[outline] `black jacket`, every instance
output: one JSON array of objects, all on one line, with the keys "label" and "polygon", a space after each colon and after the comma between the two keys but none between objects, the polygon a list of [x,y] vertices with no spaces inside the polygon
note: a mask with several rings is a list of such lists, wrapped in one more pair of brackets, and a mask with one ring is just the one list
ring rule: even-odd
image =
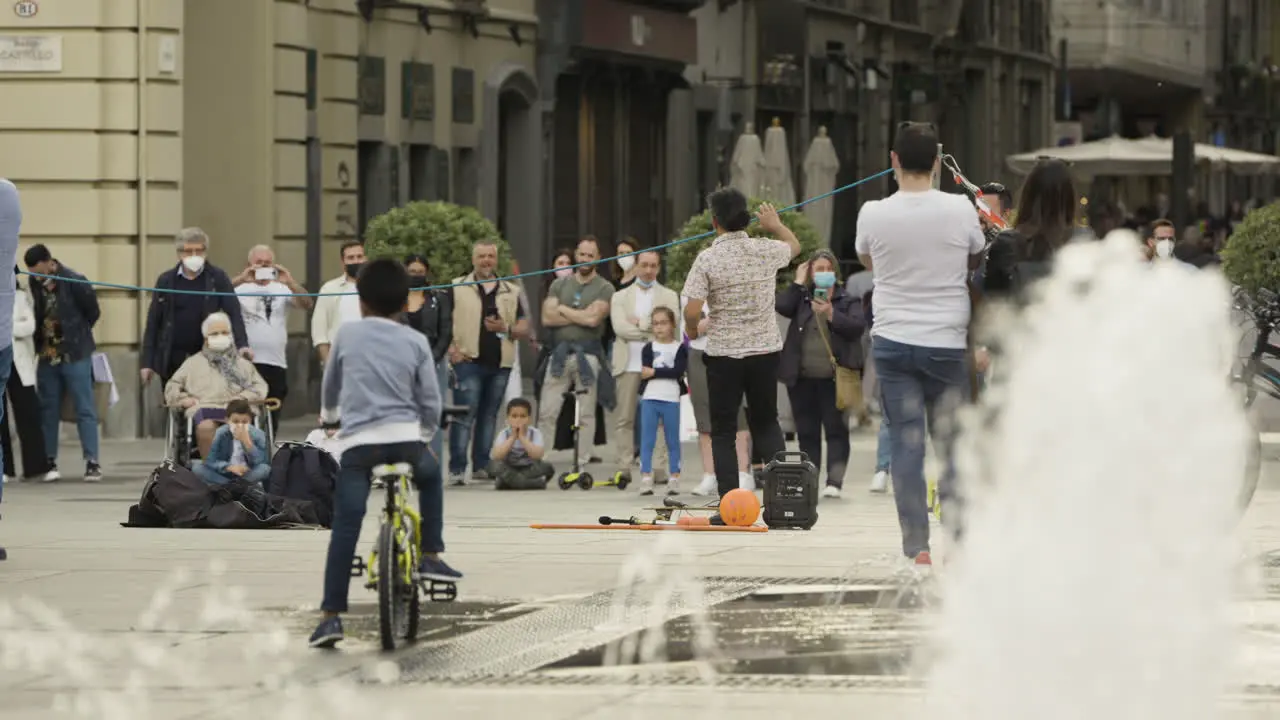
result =
[{"label": "black jacket", "polygon": [[[831,302],[833,309],[832,318],[828,326],[831,332],[828,336],[833,354],[841,367],[857,370],[864,368],[864,361],[860,340],[867,326],[861,300],[845,292],[843,287],[838,285],[832,288]],[[784,385],[793,386],[799,378],[802,347],[801,330],[813,316],[811,290],[806,287],[793,283],[777,295],[775,306],[777,313],[790,320],[779,361],[778,378]]]},{"label": "black jacket", "polygon": [[[152,294],[152,300],[148,312],[141,353],[141,367],[163,374],[169,373],[173,346],[174,301],[180,296],[170,292],[157,292]],[[224,295],[206,295],[200,298],[203,303],[202,320],[215,312],[224,312],[231,320],[233,337],[237,348],[245,348],[249,346],[241,312],[241,305],[228,276],[224,271],[210,264],[206,264],[199,278],[203,285],[202,290],[206,292],[228,293]],[[155,283],[155,288],[162,290],[173,290],[178,270],[176,266],[159,275]],[[188,296],[182,299],[192,299]]]},{"label": "black jacket", "polygon": [[1016,228],[999,233],[990,245],[982,275],[982,293],[984,297],[1017,299],[1022,297],[1025,290],[1031,283],[1050,274],[1053,260],[1029,260],[1028,240]]},{"label": "black jacket", "polygon": [[[53,292],[57,294],[59,321],[63,337],[62,344],[63,353],[70,362],[80,361],[90,357],[96,348],[92,330],[101,314],[96,292],[84,276],[58,262],[58,267],[51,275],[71,279],[63,282],[56,282]],[[40,278],[33,278],[30,284],[36,328],[34,342],[37,355],[45,348],[42,328],[46,313],[48,290]]]},{"label": "black jacket", "polygon": [[427,291],[425,301],[416,317],[404,312],[401,320],[422,333],[428,340],[431,346],[434,360],[438,363],[444,358],[452,341],[453,324],[452,317],[452,309],[453,298],[452,293],[447,291]]}]

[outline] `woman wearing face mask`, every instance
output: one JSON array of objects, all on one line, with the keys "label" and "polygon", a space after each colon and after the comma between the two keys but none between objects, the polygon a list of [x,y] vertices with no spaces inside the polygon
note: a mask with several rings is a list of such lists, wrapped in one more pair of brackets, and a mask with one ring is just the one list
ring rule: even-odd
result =
[{"label": "woman wearing face mask", "polygon": [[637,243],[631,238],[626,238],[619,241],[615,246],[616,266],[613,282],[617,290],[622,290],[631,285],[635,280],[635,266],[636,256],[629,254],[635,252],[638,248]]},{"label": "woman wearing face mask", "polygon": [[260,404],[267,398],[268,386],[251,361],[237,353],[233,342],[231,321],[225,313],[217,312],[208,316],[200,327],[206,342],[201,352],[188,358],[178,369],[165,386],[164,394],[166,405],[171,408],[183,410],[195,427],[196,444],[202,458],[207,456],[217,427],[226,420],[226,406],[231,400],[242,399],[254,405]]},{"label": "woman wearing face mask", "polygon": [[787,386],[800,449],[816,464],[821,464],[823,437],[826,441],[826,482],[823,497],[839,498],[850,452],[849,432],[841,410],[837,408],[836,367],[861,371],[864,361],[860,341],[865,325],[860,299],[845,292],[838,278],[836,257],[827,250],[820,250],[797,268],[795,281],[777,296],[776,311],[790,320],[779,362],[779,381]]}]

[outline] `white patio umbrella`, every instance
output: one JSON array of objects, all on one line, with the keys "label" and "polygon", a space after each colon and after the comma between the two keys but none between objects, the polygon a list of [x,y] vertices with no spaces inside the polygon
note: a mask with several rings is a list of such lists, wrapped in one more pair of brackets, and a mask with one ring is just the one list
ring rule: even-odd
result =
[{"label": "white patio umbrella", "polygon": [[764,177],[765,159],[759,136],[755,132],[754,123],[748,122],[736,143],[730,166],[730,186],[742,193],[749,198],[758,197]]},{"label": "white patio umbrella", "polygon": [[1028,174],[1041,157],[1051,157],[1069,162],[1076,173],[1089,176],[1135,176],[1166,175],[1172,173],[1172,156],[1171,147],[1166,150],[1147,142],[1112,136],[1104,139],[1069,146],[1044,148],[1035,151],[1007,156],[1006,163],[1011,170],[1023,175]]},{"label": "white patio umbrella", "polygon": [[[804,190],[806,198],[812,198],[832,191],[835,187],[836,177],[840,164],[826,127],[821,125],[806,155],[803,165],[805,175],[804,182]],[[830,246],[833,209],[833,199],[829,197],[808,203],[803,209],[806,216],[810,219],[825,245]]]},{"label": "white patio umbrella", "polygon": [[[1196,163],[1207,163],[1215,169],[1228,169],[1237,174],[1246,175],[1255,175],[1280,170],[1280,157],[1242,150],[1215,146],[1203,143],[1196,143],[1193,148]],[[1173,147],[1171,139],[1154,136],[1135,141],[1166,152],[1172,157]]]},{"label": "white patio umbrella", "polygon": [[795,190],[792,178],[791,165],[787,143],[786,132],[778,118],[774,118],[772,125],[766,132],[764,147],[765,164],[763,185],[760,197],[783,207],[789,206],[795,203]]}]

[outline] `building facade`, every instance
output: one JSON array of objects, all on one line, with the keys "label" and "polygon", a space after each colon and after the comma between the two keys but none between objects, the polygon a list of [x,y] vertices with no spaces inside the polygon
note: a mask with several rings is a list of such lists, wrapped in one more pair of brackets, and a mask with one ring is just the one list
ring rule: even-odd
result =
[{"label": "building facade", "polygon": [[[686,156],[691,179],[680,200],[686,214],[699,210],[705,193],[728,181],[728,163],[738,136],[750,121],[760,134],[777,119],[787,133],[798,197],[804,197],[801,163],[818,128],[826,128],[841,164],[835,186],[840,187],[887,169],[894,128],[903,120],[928,121],[937,124],[945,152],[953,153],[971,180],[1015,182],[1003,165],[1005,155],[1048,145],[1052,111],[1053,61],[1050,55],[1048,3],[1038,0],[995,0],[991,2],[908,0],[727,0],[706,4],[695,12],[699,29],[699,63],[686,72],[688,101],[695,111],[695,131]],[[861,203],[890,193],[893,182],[885,178],[835,195],[831,244],[839,256],[852,261],[856,216]],[[948,177],[942,188],[955,188]]]},{"label": "building facade", "polygon": [[537,0],[540,25],[539,80],[548,132],[545,152],[546,262],[559,247],[572,246],[581,236],[596,235],[607,253],[619,239],[632,238],[646,247],[666,242],[682,220],[671,201],[682,163],[681,143],[693,121],[691,109],[671,101],[674,91],[688,87],[682,73],[697,60],[698,34],[696,21],[689,13],[704,4],[704,0]]},{"label": "building facade", "polygon": [[1210,75],[1208,53],[1210,8],[1220,4],[1197,0],[1102,0],[1056,0],[1053,6],[1054,43],[1065,52],[1067,81],[1059,119],[1079,121],[1084,139],[1095,139],[1115,134],[1132,137],[1154,134],[1165,136],[1188,129],[1198,136],[1204,133],[1204,110]]},{"label": "building facade", "polygon": [[[360,0],[81,0],[74,3],[31,0],[0,9],[0,83],[7,101],[0,109],[0,149],[5,175],[19,185],[24,203],[23,243],[47,243],[60,260],[94,280],[144,288],[176,260],[171,239],[182,226],[199,225],[210,233],[210,261],[233,272],[243,267],[248,249],[259,242],[274,246],[278,260],[311,287],[340,273],[339,244],[359,234],[367,218],[410,199],[444,199],[477,206],[503,227],[519,259],[536,260],[541,247],[541,204],[505,201],[540,183],[541,124],[536,73],[537,18],[533,0],[425,0],[413,4]],[[106,435],[128,437],[161,423],[157,388],[139,392],[137,350],[148,294],[99,287],[103,311],[96,338],[111,360],[122,399],[104,421]],[[300,336],[291,355],[293,392],[303,401],[313,367],[307,341]],[[297,312],[292,330],[305,334],[306,318]]]}]

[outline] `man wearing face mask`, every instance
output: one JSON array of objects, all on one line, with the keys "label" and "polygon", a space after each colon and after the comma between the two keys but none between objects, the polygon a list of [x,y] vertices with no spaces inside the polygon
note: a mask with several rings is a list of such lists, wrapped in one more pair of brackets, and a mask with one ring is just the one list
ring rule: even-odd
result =
[{"label": "man wearing face mask", "polygon": [[366,259],[365,251],[361,241],[351,240],[341,244],[340,253],[344,274],[327,282],[320,288],[320,296],[317,300],[311,324],[312,341],[322,365],[327,363],[333,338],[342,324],[362,319],[356,292],[356,279]]},{"label": "man wearing face mask", "polygon": [[[620,267],[623,259],[635,259],[634,282],[613,294],[610,304],[610,315],[615,334],[611,357],[612,373],[615,379],[616,446],[618,457],[619,470],[634,473],[636,415],[641,379],[641,352],[645,344],[653,339],[650,322],[653,311],[660,307],[669,308],[673,314],[680,312],[680,301],[677,293],[657,282],[660,265],[660,257],[657,252],[646,252],[632,258],[619,258]],[[654,481],[650,478],[640,489],[641,494],[652,494]],[[673,478],[668,485],[668,494],[679,493]],[[655,467],[661,464],[655,459]]]},{"label": "man wearing face mask", "polygon": [[1146,242],[1145,252],[1148,259],[1153,261],[1157,259],[1172,259],[1176,240],[1176,230],[1172,222],[1166,219],[1159,219],[1152,222]]},{"label": "man wearing face mask", "polygon": [[[312,305],[312,298],[305,296],[307,290],[296,282],[288,269],[275,263],[274,252],[267,245],[257,245],[248,252],[248,266],[232,281],[239,298],[250,349],[254,354],[255,367],[268,385],[268,396],[284,402],[288,394],[287,370],[288,310],[293,307],[308,311]],[[273,430],[278,429],[281,412],[274,412],[271,417]]]},{"label": "man wearing face mask", "polygon": [[216,312],[223,312],[230,318],[235,347],[247,358],[252,358],[239,302],[229,276],[221,269],[207,262],[209,238],[198,226],[182,229],[175,237],[175,247],[179,261],[175,267],[162,273],[154,283],[158,291],[153,294],[148,313],[141,355],[141,376],[144,387],[157,373],[165,383],[189,356],[200,353],[205,343],[200,326],[208,316]]},{"label": "man wearing face mask", "polygon": [[100,316],[100,308],[93,286],[84,281],[85,277],[58,262],[44,245],[34,245],[25,252],[24,261],[30,271],[47,277],[33,279],[30,285],[36,329],[34,336],[37,359],[37,391],[40,401],[46,452],[51,477],[58,477],[56,464],[63,395],[69,393],[76,411],[78,433],[86,466],[84,479],[87,483],[100,481],[98,419],[93,390],[92,355],[96,348],[92,330]]}]

